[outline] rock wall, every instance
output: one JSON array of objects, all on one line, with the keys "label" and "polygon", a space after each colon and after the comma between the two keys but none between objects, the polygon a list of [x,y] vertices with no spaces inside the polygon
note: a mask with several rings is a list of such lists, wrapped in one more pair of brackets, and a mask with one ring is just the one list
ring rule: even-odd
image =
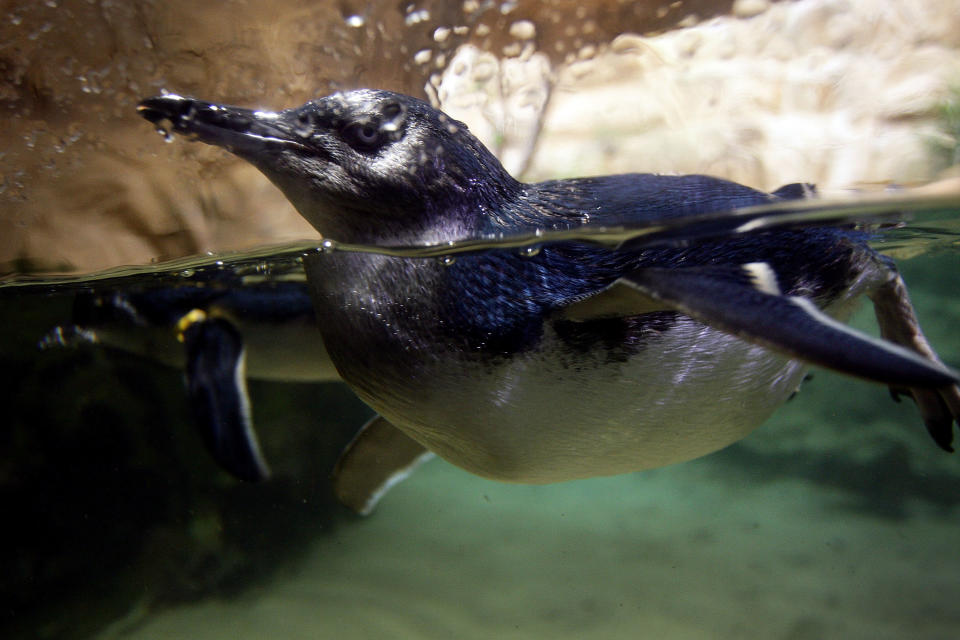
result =
[{"label": "rock wall", "polygon": [[236,104],[280,109],[339,88],[378,86],[429,97],[466,122],[502,156],[509,169],[528,179],[632,171],[705,172],[766,188],[801,179],[834,189],[865,183],[926,181],[939,170],[927,143],[936,133],[936,104],[949,96],[949,85],[960,81],[960,0],[800,0],[771,3],[764,0],[653,2],[540,3],[531,1],[397,4],[284,1],[277,3],[107,2],[48,2],[7,2],[0,19],[0,209],[0,270],[89,270],[207,251],[235,249],[316,235],[258,172],[218,150],[179,141],[166,145],[133,111],[137,100],[165,89]]}]

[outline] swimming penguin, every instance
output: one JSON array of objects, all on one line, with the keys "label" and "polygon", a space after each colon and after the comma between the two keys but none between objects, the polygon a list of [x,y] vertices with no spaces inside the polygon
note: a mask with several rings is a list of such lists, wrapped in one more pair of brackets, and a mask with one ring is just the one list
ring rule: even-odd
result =
[{"label": "swimming penguin", "polygon": [[[922,334],[904,284],[892,263],[868,247],[866,234],[847,227],[757,229],[662,244],[633,243],[614,249],[576,241],[555,242],[524,250],[488,250],[435,259],[335,251],[308,256],[305,267],[323,339],[341,378],[380,415],[359,435],[339,466],[342,485],[362,481],[382,450],[406,452],[390,465],[409,469],[429,451],[475,474],[503,481],[545,483],[649,469],[705,455],[746,436],[792,395],[812,364],[886,384],[913,397],[935,442],[949,450],[960,409],[959,374],[942,364]],[[259,168],[326,239],[364,245],[437,245],[471,239],[664,221],[786,201],[809,193],[803,185],[791,185],[771,194],[710,176],[634,174],[522,183],[510,176],[491,153],[461,124],[420,100],[387,91],[357,90],[335,94],[280,112],[241,109],[168,94],[142,101],[140,115],[167,130],[228,150]],[[873,300],[883,340],[871,338],[843,325],[863,295]],[[369,511],[379,494],[368,487],[351,498],[358,510]]]},{"label": "swimming penguin", "polygon": [[[222,260],[210,259],[211,265],[195,264],[186,283],[152,285],[141,283],[133,289],[111,279],[93,280],[97,287],[79,291],[74,301],[73,324],[54,328],[41,343],[45,347],[81,342],[91,342],[147,357],[183,371],[188,400],[200,436],[215,461],[227,472],[245,481],[262,481],[270,475],[254,429],[246,378],[287,381],[331,382],[339,380],[317,330],[311,303],[303,278],[281,281],[260,279],[252,283],[235,275]],[[157,275],[162,273],[163,265],[156,265]]]}]

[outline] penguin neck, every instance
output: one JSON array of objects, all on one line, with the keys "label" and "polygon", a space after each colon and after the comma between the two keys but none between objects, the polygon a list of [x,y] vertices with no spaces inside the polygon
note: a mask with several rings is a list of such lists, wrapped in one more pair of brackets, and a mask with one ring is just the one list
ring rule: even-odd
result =
[{"label": "penguin neck", "polygon": [[382,194],[376,198],[326,203],[320,208],[312,201],[306,209],[298,207],[302,215],[326,238],[345,243],[387,246],[411,246],[430,245],[476,238],[514,227],[503,223],[513,215],[504,213],[519,210],[525,186],[505,173],[501,175],[474,176],[466,185],[461,182],[445,184],[444,188],[408,197],[404,194]]},{"label": "penguin neck", "polygon": [[577,180],[558,180],[540,183],[518,183],[520,187],[514,197],[503,204],[493,217],[493,221],[499,230],[506,230],[520,233],[541,230],[557,230],[573,228],[591,222],[594,216],[602,210],[602,202],[593,189]]}]

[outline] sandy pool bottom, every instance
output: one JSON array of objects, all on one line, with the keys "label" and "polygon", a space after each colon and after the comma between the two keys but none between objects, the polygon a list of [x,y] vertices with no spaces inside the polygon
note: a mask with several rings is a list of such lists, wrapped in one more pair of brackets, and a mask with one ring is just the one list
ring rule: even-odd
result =
[{"label": "sandy pool bottom", "polygon": [[164,639],[467,638],[655,638],[659,639],[812,638],[955,638],[960,624],[960,554],[956,508],[936,511],[917,502],[907,518],[886,518],[849,510],[835,490],[796,479],[760,483],[718,472],[723,458],[714,457],[647,473],[542,487],[504,485],[477,478],[434,460],[387,497],[372,517],[319,538],[301,565],[235,599],[206,601],[153,614],[132,625],[116,625],[104,637]]}]

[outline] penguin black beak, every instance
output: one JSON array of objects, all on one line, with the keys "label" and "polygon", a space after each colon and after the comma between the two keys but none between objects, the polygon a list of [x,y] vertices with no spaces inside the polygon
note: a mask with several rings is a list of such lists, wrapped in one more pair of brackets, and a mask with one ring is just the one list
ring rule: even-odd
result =
[{"label": "penguin black beak", "polygon": [[173,134],[184,135],[190,139],[221,147],[242,157],[259,154],[272,147],[304,149],[304,145],[282,123],[281,113],[255,110],[217,104],[184,97],[174,94],[166,94],[143,100],[137,107],[138,113],[147,120],[156,125],[159,132],[169,140]]}]

